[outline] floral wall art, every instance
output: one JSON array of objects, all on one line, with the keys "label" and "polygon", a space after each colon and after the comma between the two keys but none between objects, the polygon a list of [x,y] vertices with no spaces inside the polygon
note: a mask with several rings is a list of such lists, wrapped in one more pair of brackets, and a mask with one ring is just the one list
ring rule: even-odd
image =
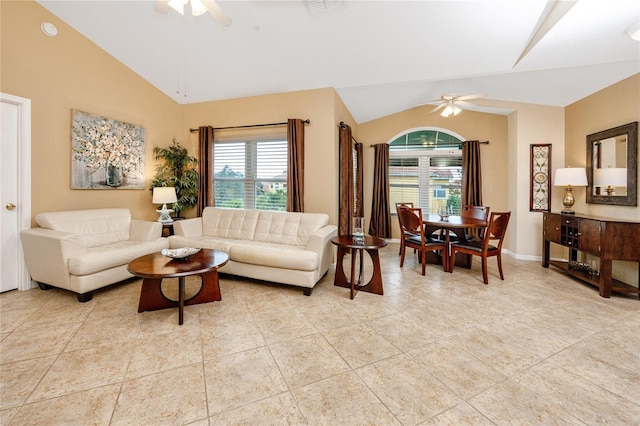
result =
[{"label": "floral wall art", "polygon": [[72,110],[72,162],[71,189],[144,189],[144,171],[145,129],[140,126],[119,121],[80,111]]},{"label": "floral wall art", "polygon": [[551,184],[550,179],[551,152],[552,144],[530,144],[530,155],[531,162],[530,173],[530,211],[539,212],[550,211]]}]

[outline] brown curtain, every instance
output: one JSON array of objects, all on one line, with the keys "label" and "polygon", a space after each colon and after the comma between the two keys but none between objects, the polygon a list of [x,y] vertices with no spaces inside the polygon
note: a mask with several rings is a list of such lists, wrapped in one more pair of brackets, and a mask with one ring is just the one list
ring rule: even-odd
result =
[{"label": "brown curtain", "polygon": [[198,134],[199,142],[199,187],[197,203],[197,216],[201,216],[203,211],[206,206],[215,206],[214,188],[213,157],[214,130],[212,126],[200,126]]},{"label": "brown curtain", "polygon": [[369,230],[369,234],[381,238],[387,238],[391,237],[391,220],[389,198],[389,182],[388,178],[389,160],[389,145],[385,143],[374,145],[374,167],[373,190],[371,216]]},{"label": "brown curtain", "polygon": [[351,233],[351,219],[354,209],[353,173],[352,140],[351,127],[340,122],[339,133],[339,226],[338,234],[342,235],[347,235]]},{"label": "brown curtain", "polygon": [[360,217],[364,217],[364,204],[363,197],[364,193],[363,186],[363,143],[355,143],[356,158],[355,185],[355,216]]},{"label": "brown curtain", "polygon": [[288,119],[287,133],[288,145],[287,185],[287,211],[294,212],[304,212],[304,121],[301,119]]},{"label": "brown curtain", "polygon": [[470,205],[483,206],[482,195],[482,188],[480,150],[480,142],[476,140],[464,142],[462,150],[462,205]]}]

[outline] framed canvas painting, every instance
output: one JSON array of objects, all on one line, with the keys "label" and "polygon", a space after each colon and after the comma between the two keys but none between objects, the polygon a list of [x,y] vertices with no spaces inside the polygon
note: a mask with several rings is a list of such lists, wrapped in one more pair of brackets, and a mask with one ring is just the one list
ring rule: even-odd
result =
[{"label": "framed canvas painting", "polygon": [[72,151],[71,189],[144,189],[144,173],[145,129],[141,126],[124,122],[81,111],[72,110],[72,124],[71,129]]}]

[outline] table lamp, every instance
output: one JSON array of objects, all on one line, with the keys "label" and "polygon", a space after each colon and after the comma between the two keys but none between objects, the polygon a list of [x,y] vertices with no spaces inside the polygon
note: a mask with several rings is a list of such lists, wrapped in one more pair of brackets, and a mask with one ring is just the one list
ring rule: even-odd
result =
[{"label": "table lamp", "polygon": [[556,170],[554,182],[554,186],[565,186],[564,196],[562,201],[565,209],[561,211],[561,214],[576,214],[571,208],[574,204],[574,198],[572,194],[573,187],[578,186],[587,186],[588,184],[585,168],[572,168],[560,168]]},{"label": "table lamp", "polygon": [[599,168],[594,170],[594,186],[601,187],[606,187],[607,196],[613,196],[615,187],[627,187],[627,168]]},{"label": "table lamp", "polygon": [[168,215],[174,211],[167,208],[167,203],[173,203],[177,202],[177,198],[176,193],[174,187],[154,187],[153,190],[152,203],[157,204],[162,204],[162,208],[155,211],[160,214],[157,222],[166,223],[172,223],[173,219]]}]

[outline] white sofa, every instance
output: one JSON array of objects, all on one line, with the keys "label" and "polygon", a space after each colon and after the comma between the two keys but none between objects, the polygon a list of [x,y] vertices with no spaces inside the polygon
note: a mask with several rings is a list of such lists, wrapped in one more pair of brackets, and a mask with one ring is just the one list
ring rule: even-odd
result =
[{"label": "white sofa", "polygon": [[151,253],[157,252],[169,247],[169,241],[162,237],[162,224],[157,222],[132,220],[129,209],[104,209],[65,211],[41,213],[34,218],[40,227],[22,231],[21,238],[26,262],[32,279],[37,282],[41,289],[48,289],[52,286],[76,292],[78,300],[83,303],[92,299],[92,291],[134,276],[127,271],[127,264],[135,258]]},{"label": "white sofa", "polygon": [[328,225],[328,215],[319,213],[299,213],[205,207],[201,217],[174,222],[174,235],[169,237],[171,248],[190,247],[217,249],[227,253],[230,261],[218,271],[226,273],[256,279],[302,287],[306,296],[311,295],[312,289],[327,271],[333,260],[333,249],[329,239],[337,234],[336,226]]}]

